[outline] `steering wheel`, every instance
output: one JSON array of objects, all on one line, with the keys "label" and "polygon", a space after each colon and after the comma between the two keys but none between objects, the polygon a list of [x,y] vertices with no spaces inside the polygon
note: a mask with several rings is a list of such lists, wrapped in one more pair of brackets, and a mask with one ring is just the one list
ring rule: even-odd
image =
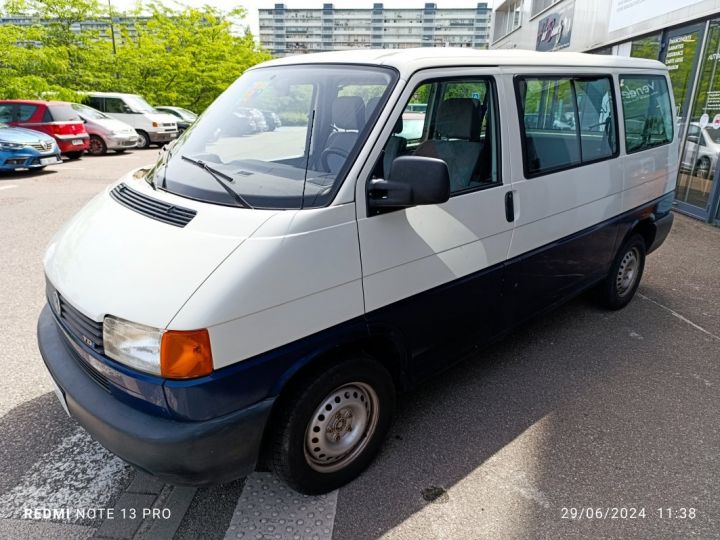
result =
[{"label": "steering wheel", "polygon": [[327,148],[322,151],[320,158],[321,158],[321,164],[323,168],[326,172],[332,172],[328,163],[328,157],[332,155],[336,155],[344,159],[348,157],[349,153],[346,151],[339,148]]}]

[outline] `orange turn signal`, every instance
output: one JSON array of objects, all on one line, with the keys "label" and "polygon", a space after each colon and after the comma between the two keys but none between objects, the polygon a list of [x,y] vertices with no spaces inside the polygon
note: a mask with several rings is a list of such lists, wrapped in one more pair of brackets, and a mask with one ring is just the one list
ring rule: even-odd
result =
[{"label": "orange turn signal", "polygon": [[160,356],[161,375],[166,378],[179,379],[193,378],[208,375],[213,371],[212,356],[208,331],[204,329],[191,331],[166,331],[162,336]]}]

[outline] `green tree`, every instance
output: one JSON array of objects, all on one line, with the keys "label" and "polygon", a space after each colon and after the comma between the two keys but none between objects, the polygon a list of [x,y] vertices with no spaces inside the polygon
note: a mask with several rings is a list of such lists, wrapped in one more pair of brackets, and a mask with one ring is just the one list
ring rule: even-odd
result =
[{"label": "green tree", "polygon": [[97,0],[11,0],[4,3],[3,13],[32,15],[38,23],[30,27],[0,26],[0,97],[38,97],[52,95],[61,99],[75,99],[82,91],[120,91],[144,95],[152,103],[177,105],[200,111],[206,107],[248,67],[270,58],[269,54],[257,48],[249,32],[239,35],[235,32],[246,13],[241,9],[226,11],[207,6],[200,8],[183,7],[175,9],[156,3],[147,4],[126,15],[135,16],[132,22],[115,25],[116,54],[109,38],[109,32],[88,29],[80,22],[107,21],[109,14]]}]

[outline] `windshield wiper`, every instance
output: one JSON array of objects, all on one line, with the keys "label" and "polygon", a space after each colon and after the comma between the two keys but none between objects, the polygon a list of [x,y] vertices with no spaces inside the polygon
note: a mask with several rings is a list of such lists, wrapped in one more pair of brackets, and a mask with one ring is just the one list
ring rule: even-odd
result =
[{"label": "windshield wiper", "polygon": [[226,184],[226,182],[234,183],[234,179],[230,176],[213,168],[203,161],[194,159],[184,155],[180,155],[181,159],[189,162],[201,168],[210,174],[223,189],[237,202],[239,207],[252,208],[242,196]]}]

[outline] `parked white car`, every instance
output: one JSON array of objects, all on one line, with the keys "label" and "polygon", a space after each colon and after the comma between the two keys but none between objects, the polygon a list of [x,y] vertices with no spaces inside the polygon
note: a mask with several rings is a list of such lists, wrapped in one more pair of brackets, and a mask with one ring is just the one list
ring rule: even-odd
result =
[{"label": "parked white car", "polygon": [[94,155],[104,155],[109,150],[121,153],[136,146],[139,140],[137,132],[129,125],[89,106],[73,102],[72,107],[84,122],[86,131],[90,134],[88,153]]},{"label": "parked white car", "polygon": [[715,170],[720,152],[720,129],[712,126],[707,126],[702,129],[698,123],[694,122],[689,125],[685,148],[681,164],[682,169],[688,171],[701,178],[708,178]]},{"label": "parked white car", "polygon": [[[295,489],[308,493],[328,492],[354,479],[373,461],[393,420],[396,395],[510,333],[512,329],[592,288],[607,309],[619,309],[631,302],[642,277],[646,256],[662,244],[671,228],[678,153],[668,68],[658,61],[576,53],[430,48],[331,52],[280,58],[246,70],[153,167],[132,171],[90,201],[51,241],[44,260],[48,302],[38,321],[39,349],[68,411],[99,442],[129,462],[174,483],[206,484],[233,480],[252,472],[259,460]],[[293,121],[281,130],[239,136],[237,109],[269,109]],[[429,95],[422,128],[404,140],[402,117],[414,95]],[[579,118],[574,131],[552,127],[562,110]],[[412,431],[433,430],[433,426],[416,424]],[[630,116],[639,121],[640,129],[623,121]]]},{"label": "parked white car", "polygon": [[177,138],[179,133],[175,117],[155,110],[143,97],[135,94],[115,93],[103,93],[98,92],[87,94],[86,104],[114,118],[122,121],[133,127],[138,135],[137,148],[146,148],[153,144],[163,145]]}]

